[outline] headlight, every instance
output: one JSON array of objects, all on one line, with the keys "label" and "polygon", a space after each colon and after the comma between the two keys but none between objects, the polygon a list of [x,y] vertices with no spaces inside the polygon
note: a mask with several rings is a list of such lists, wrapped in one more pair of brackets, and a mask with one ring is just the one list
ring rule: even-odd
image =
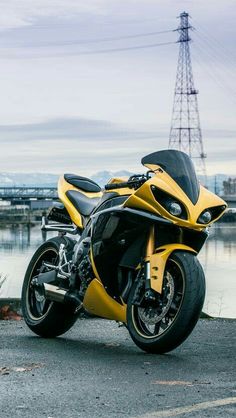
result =
[{"label": "headlight", "polygon": [[222,215],[226,208],[226,205],[221,205],[219,206],[211,207],[204,210],[200,215],[197,221],[197,223],[204,224],[206,224],[212,221],[212,222],[214,221]]},{"label": "headlight", "polygon": [[208,210],[205,211],[200,215],[198,219],[198,223],[204,224],[208,224],[212,219],[212,215],[210,211]]},{"label": "headlight", "polygon": [[180,204],[174,201],[167,203],[167,208],[170,214],[174,216],[180,216],[182,212],[182,208],[181,208]]},{"label": "headlight", "polygon": [[154,196],[156,201],[168,212],[173,216],[178,217],[185,220],[188,218],[186,209],[184,205],[173,196],[162,190],[153,185],[151,185],[151,190]]}]

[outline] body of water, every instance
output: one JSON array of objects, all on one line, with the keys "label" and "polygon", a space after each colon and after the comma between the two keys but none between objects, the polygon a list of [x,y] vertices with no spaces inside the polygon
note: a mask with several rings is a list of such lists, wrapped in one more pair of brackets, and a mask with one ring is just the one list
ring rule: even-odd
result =
[{"label": "body of water", "polygon": [[[204,269],[206,278],[207,290],[204,308],[204,312],[208,313],[209,315],[221,317],[236,318],[236,224],[226,224],[216,223],[210,230],[210,235],[204,247],[199,254],[199,259]],[[42,232],[39,225],[33,227],[23,226],[13,226],[0,229],[0,275],[8,277],[0,290],[0,298],[11,297],[16,298],[20,297],[23,278],[29,261],[36,249],[43,241],[57,234],[52,232],[46,236]]]}]

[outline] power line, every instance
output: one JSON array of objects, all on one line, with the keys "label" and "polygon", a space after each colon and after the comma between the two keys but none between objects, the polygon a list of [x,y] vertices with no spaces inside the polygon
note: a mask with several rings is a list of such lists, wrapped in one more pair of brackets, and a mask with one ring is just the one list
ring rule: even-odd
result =
[{"label": "power line", "polygon": [[95,39],[89,39],[73,40],[42,43],[38,45],[23,45],[19,43],[11,47],[16,48],[14,47],[22,48],[49,48],[53,46],[58,47],[66,46],[94,44],[98,44],[102,43],[118,41],[122,40],[135,39],[144,37],[149,37],[167,33],[171,33],[175,31],[173,30],[165,30],[161,31],[158,31],[145,33],[141,33],[130,35],[118,36],[105,38]]},{"label": "power line", "polygon": [[161,34],[170,33],[175,31],[171,30],[164,30],[162,31],[157,31],[145,33],[140,33],[131,35],[127,35],[114,37],[95,39],[74,40],[61,42],[53,42],[45,44],[41,44],[37,46],[39,47],[62,46],[72,45],[89,44],[95,44],[100,43],[117,41],[122,40],[139,38],[144,37],[155,36]]},{"label": "power line", "polygon": [[[73,56],[92,55],[107,54],[126,51],[135,50],[145,49],[149,49],[172,44],[176,44],[176,40],[175,42],[170,42],[156,43],[152,44],[140,45],[129,47],[114,48],[97,50],[87,51],[77,51],[65,52],[64,50],[62,54],[58,53],[50,54],[50,57],[55,56],[53,57],[66,56]],[[38,57],[37,56],[32,56],[29,58],[33,59]],[[39,58],[43,58],[42,54]],[[44,56],[48,58],[48,54]],[[6,56],[9,57],[9,54]],[[22,55],[19,57],[22,58]]]},{"label": "power line", "polygon": [[[202,31],[202,35],[204,38],[205,40],[205,37],[209,38],[209,39],[212,43],[211,47],[212,45],[213,47],[213,42],[215,45],[215,49],[216,47],[219,52],[219,46],[221,46],[221,50],[220,50],[225,56],[225,57],[229,59],[229,60],[232,59],[232,51],[229,49],[227,44],[222,42],[221,39],[217,39],[202,25],[197,21],[197,26],[200,27],[200,32],[198,28],[197,32],[201,34]],[[233,64],[236,64],[233,62],[232,60]]]},{"label": "power line", "polygon": [[[218,62],[214,62],[212,59],[212,55],[205,49],[202,49],[199,45],[195,44],[195,50],[198,54],[200,61],[202,65],[209,68],[211,77],[214,78],[218,85],[229,91],[230,95],[231,96],[236,95],[236,91],[232,85],[232,83],[228,84],[229,80],[229,76],[228,78],[226,74],[226,80],[224,77],[225,72],[221,72],[219,67]],[[204,55],[205,53],[205,57],[208,59],[204,59]]]},{"label": "power line", "polygon": [[87,55],[104,54],[109,53],[126,51],[131,50],[147,49],[151,48],[155,48],[161,46],[173,44],[177,43],[175,42],[177,41],[173,42],[167,42],[150,44],[144,45],[140,45],[136,46],[128,47],[115,48],[98,50],[88,51],[83,51],[76,53],[75,51],[74,55]]},{"label": "power line", "polygon": [[[235,63],[225,49],[225,45],[221,42],[217,40],[197,21],[197,26],[201,28],[201,31],[197,30],[195,33],[197,36],[199,42],[194,42],[194,50],[198,53],[193,55],[196,62],[201,69],[205,68],[205,70],[211,78],[223,91],[227,90],[231,94],[226,97],[231,100],[235,105],[235,99],[236,91],[230,82],[230,85],[228,85],[229,77],[234,78],[236,73],[231,68],[235,66]],[[222,48],[218,48],[221,44]],[[224,65],[228,63],[228,66]]]},{"label": "power line", "polygon": [[[204,37],[203,40],[200,34],[201,33],[197,33],[198,37],[198,42],[199,40],[201,45],[202,43],[202,48],[203,52],[207,54],[213,63],[214,60],[218,69],[221,65],[221,68],[225,71],[223,72],[227,71],[231,77],[235,77],[235,71],[231,68],[236,66],[234,62],[229,60],[228,57],[223,55],[220,50],[219,47],[217,48],[209,42],[209,40]],[[228,63],[228,66],[224,65]]]},{"label": "power line", "polygon": [[[78,22],[74,21],[62,20],[61,23],[50,22],[44,24],[40,23],[40,24],[36,21],[27,22],[27,26],[23,27],[26,30],[44,29],[48,29],[52,30],[55,28],[64,28],[68,26],[71,27],[76,26],[74,25],[78,26]],[[133,19],[115,21],[107,20],[98,21],[99,24],[105,26],[110,26],[114,27],[121,26],[139,25],[140,24],[153,22],[157,23],[161,21],[163,19],[158,19],[155,17],[151,18]]]},{"label": "power line", "polygon": [[210,81],[216,85],[221,91],[224,95],[228,102],[234,105],[235,107],[236,101],[236,94],[235,90],[233,91],[231,87],[228,86],[225,82],[222,77],[220,79],[219,74],[214,73],[215,67],[216,66],[213,66],[211,62],[207,63],[205,59],[203,59],[203,58],[199,52],[196,54],[197,51],[195,49],[194,57],[194,61],[202,72],[204,73],[202,74],[207,74]]}]

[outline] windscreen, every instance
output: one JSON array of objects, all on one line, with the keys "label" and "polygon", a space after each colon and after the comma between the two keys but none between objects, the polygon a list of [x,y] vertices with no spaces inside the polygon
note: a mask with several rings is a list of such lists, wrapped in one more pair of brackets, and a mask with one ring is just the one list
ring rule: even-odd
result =
[{"label": "windscreen", "polygon": [[172,177],[175,181],[182,189],[192,202],[195,205],[197,201],[199,196],[199,183],[197,179],[195,170],[192,162],[188,155],[180,151],[176,150],[163,150],[148,155],[142,158],[142,165],[151,164],[158,165]]}]

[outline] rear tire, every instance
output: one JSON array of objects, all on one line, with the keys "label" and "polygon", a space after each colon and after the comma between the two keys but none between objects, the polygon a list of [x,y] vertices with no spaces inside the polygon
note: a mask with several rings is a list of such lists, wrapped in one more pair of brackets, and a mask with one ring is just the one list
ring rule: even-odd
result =
[{"label": "rear tire", "polygon": [[73,241],[67,238],[55,237],[45,242],[37,249],[30,262],[25,275],[22,290],[21,302],[22,304],[22,311],[24,319],[29,328],[36,334],[43,337],[51,338],[63,334],[71,328],[78,317],[73,312],[72,308],[61,303],[48,301],[43,295],[38,292],[32,284],[33,277],[37,276],[38,272],[44,260],[56,265],[60,244],[62,243],[66,245],[69,253],[73,248]]},{"label": "rear tire", "polygon": [[[164,292],[155,303],[145,302],[141,302],[141,307],[133,303],[135,294],[137,294],[137,287],[140,286],[140,280],[137,279],[134,283],[129,296],[127,307],[127,321],[129,332],[136,345],[146,352],[162,354],[171,351],[181,344],[189,335],[196,324],[201,312],[205,296],[205,279],[203,270],[196,256],[191,253],[180,251],[174,251],[167,261],[164,277],[163,290],[165,287],[166,297]],[[144,291],[141,286],[140,291]]]}]

